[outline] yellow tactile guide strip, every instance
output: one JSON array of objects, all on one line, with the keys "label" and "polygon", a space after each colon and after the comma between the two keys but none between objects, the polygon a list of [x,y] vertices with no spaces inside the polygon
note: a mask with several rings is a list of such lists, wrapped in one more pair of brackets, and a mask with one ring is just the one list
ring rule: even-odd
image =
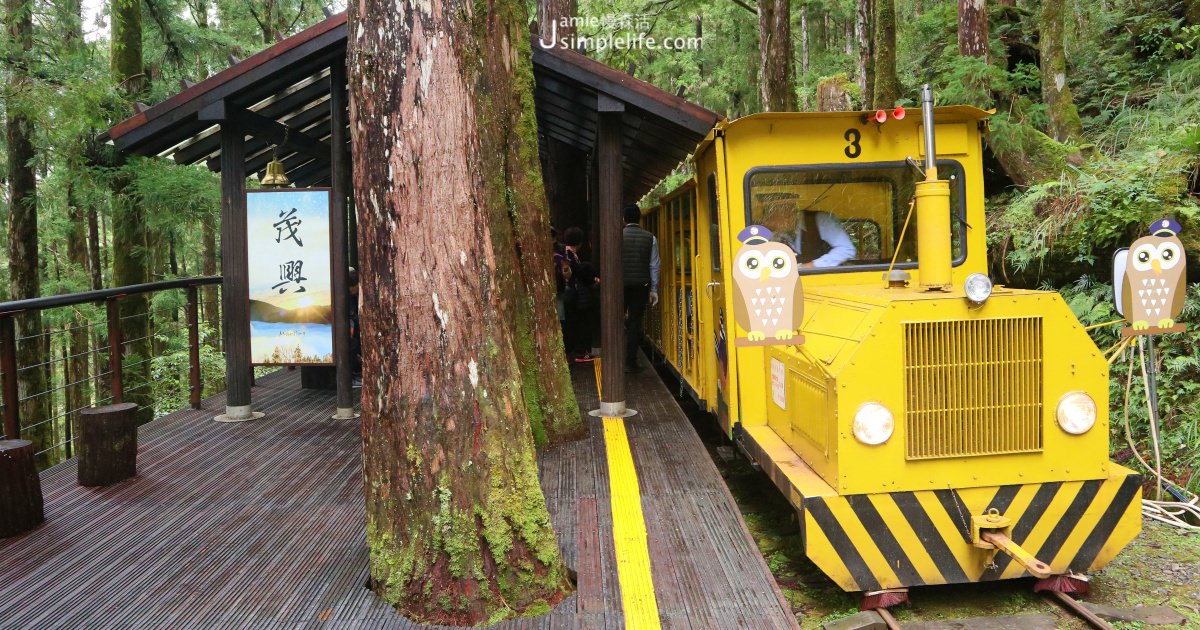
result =
[{"label": "yellow tactile guide strip", "polygon": [[[645,523],[638,480],[623,419],[604,417],[603,422],[608,464],[614,541],[626,629],[656,630],[661,627],[651,571]],[[600,358],[594,362],[598,394],[600,390],[601,376]]]}]

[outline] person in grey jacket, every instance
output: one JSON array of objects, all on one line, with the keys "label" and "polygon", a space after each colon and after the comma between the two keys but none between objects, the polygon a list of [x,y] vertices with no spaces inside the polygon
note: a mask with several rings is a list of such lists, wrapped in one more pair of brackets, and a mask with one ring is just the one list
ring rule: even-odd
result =
[{"label": "person in grey jacket", "polygon": [[658,287],[661,264],[656,236],[638,226],[642,211],[636,204],[628,204],[622,210],[624,222],[622,264],[624,284],[624,301],[627,313],[626,330],[626,374],[640,370],[637,359],[637,353],[642,341],[644,328],[644,317],[647,306],[656,306],[659,300]]}]

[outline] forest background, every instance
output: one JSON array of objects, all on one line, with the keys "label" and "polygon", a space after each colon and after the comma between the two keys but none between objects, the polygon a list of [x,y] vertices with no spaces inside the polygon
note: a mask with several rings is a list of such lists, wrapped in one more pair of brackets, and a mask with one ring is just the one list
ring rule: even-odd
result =
[{"label": "forest background", "polygon": [[[1058,289],[1085,325],[1117,320],[1111,301],[1110,254],[1143,233],[1156,218],[1172,216],[1182,224],[1191,278],[1200,274],[1200,0],[759,0],[577,0],[542,0],[584,19],[579,35],[600,36],[632,32],[664,38],[698,38],[699,47],[590,51],[598,59],[731,118],[766,110],[913,107],[920,83],[931,82],[941,104],[966,104],[998,110],[987,130],[985,163],[991,276],[1007,286]],[[94,138],[133,112],[134,103],[152,104],[325,17],[311,0],[112,0],[85,5],[79,0],[5,0],[0,72],[0,101],[6,132],[0,142],[1,214],[0,301],[219,272],[219,178],[205,169],[143,158],[122,159]],[[68,455],[68,421],[79,408],[106,400],[103,307],[73,307],[18,318],[23,418],[43,419],[26,428],[46,467]],[[131,352],[124,362],[129,396],[161,415],[187,405],[188,385],[182,290],[155,294],[147,303],[123,299]],[[1185,312],[1188,332],[1158,339],[1164,475],[1195,492],[1200,484],[1200,284],[1191,285]],[[1126,463],[1151,450],[1140,372],[1134,369],[1128,407],[1130,441],[1123,424],[1128,373],[1119,362],[1112,372],[1112,432],[1115,458]],[[202,364],[206,393],[224,389],[217,289],[201,291]],[[1101,349],[1117,342],[1117,326],[1092,330]],[[659,185],[660,193],[687,176],[680,171]]]}]

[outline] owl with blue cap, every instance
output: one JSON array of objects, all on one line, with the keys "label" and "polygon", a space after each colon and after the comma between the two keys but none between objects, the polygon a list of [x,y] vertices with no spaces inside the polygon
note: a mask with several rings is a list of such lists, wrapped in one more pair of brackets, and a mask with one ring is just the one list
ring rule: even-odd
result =
[{"label": "owl with blue cap", "polygon": [[1122,310],[1134,331],[1145,331],[1151,328],[1164,329],[1172,328],[1183,309],[1186,295],[1186,263],[1183,245],[1177,235],[1182,229],[1174,219],[1164,218],[1153,223],[1149,235],[1137,239],[1129,248],[1122,292]]},{"label": "owl with blue cap", "polygon": [[737,235],[741,245],[734,257],[733,283],[739,294],[734,300],[734,313],[737,323],[747,331],[746,339],[755,343],[771,339],[783,344],[798,343],[803,339],[796,332],[802,322],[803,294],[794,251],[785,244],[771,241],[773,233],[763,225],[751,225]]}]

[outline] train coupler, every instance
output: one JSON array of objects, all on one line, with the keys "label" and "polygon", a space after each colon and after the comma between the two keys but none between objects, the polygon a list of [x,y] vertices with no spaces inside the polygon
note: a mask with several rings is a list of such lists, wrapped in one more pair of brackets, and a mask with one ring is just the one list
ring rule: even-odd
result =
[{"label": "train coupler", "polygon": [[972,544],[983,549],[995,549],[1003,552],[1010,556],[1027,570],[1033,576],[1044,579],[1051,577],[1052,569],[1048,564],[1039,560],[1012,540],[1007,534],[1012,520],[1001,515],[993,508],[983,515],[972,516]]}]

